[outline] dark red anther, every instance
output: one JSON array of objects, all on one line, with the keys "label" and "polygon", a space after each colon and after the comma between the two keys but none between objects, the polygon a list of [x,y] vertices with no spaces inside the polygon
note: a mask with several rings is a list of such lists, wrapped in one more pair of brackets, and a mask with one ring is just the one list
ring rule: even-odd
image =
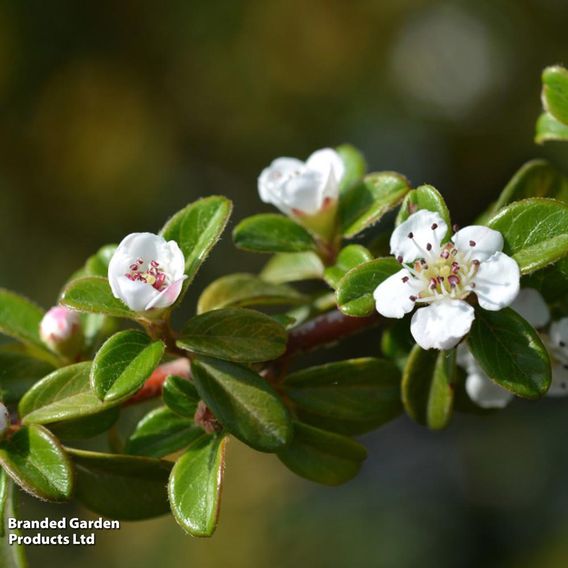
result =
[{"label": "dark red anther", "polygon": [[408,298],[413,302],[416,302],[417,298],[417,297],[413,295]]},{"label": "dark red anther", "polygon": [[407,276],[405,276],[402,278],[402,282],[405,283],[409,281],[409,277]]},{"label": "dark red anther", "polygon": [[470,239],[469,244],[471,247],[475,247],[476,246],[476,242],[472,240],[471,241]]},{"label": "dark red anther", "polygon": [[438,228],[438,224],[437,223],[433,223],[431,227],[432,230],[436,230]]},{"label": "dark red anther", "polygon": [[431,251],[432,249],[432,245],[431,243],[427,243],[426,248],[427,251]]},{"label": "dark red anther", "polygon": [[409,232],[408,234],[408,238],[411,239],[415,238],[414,237],[413,232]]}]

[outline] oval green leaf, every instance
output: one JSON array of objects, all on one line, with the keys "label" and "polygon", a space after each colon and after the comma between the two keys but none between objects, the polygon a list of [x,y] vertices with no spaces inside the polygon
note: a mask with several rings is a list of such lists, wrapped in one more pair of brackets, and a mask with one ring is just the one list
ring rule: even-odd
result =
[{"label": "oval green leaf", "polygon": [[336,148],[336,150],[343,162],[345,170],[340,182],[340,191],[343,192],[358,182],[364,177],[367,170],[367,166],[366,161],[362,153],[356,148],[349,144],[343,144]]},{"label": "oval green leaf", "polygon": [[273,452],[285,446],[290,440],[292,431],[289,413],[277,394],[269,384],[255,372],[232,363],[208,358],[201,358],[192,363],[192,371],[195,384],[200,395],[216,417],[229,432],[251,447],[260,451]]},{"label": "oval green leaf", "polygon": [[369,250],[363,246],[355,244],[356,245],[349,245],[341,250],[338,255],[335,264],[325,269],[324,278],[330,287],[336,289],[340,281],[347,272],[361,264],[371,261],[373,257]]},{"label": "oval green leaf", "polygon": [[162,398],[167,407],[177,414],[184,417],[193,418],[195,414],[199,400],[199,396],[195,387],[188,379],[176,376],[169,376],[164,383],[162,391]]},{"label": "oval green leaf", "polygon": [[261,280],[275,284],[281,284],[299,281],[322,278],[324,270],[324,266],[322,261],[316,253],[312,251],[307,252],[289,253],[280,253],[273,256],[267,263],[260,274]]},{"label": "oval green leaf", "polygon": [[444,220],[447,224],[449,232],[451,227],[450,213],[443,197],[433,186],[427,185],[423,185],[409,192],[401,206],[395,223],[398,225],[407,220],[410,215],[422,209],[438,213]]},{"label": "oval green leaf", "polygon": [[27,299],[10,291],[4,289],[0,289],[0,333],[7,335],[25,343],[33,345],[45,351],[47,349],[41,340],[39,334],[39,328],[44,312],[41,308]]},{"label": "oval green leaf", "polygon": [[285,216],[277,214],[261,214],[247,218],[237,225],[233,233],[234,244],[238,247],[248,251],[264,253],[289,252],[299,252],[315,250],[316,245],[314,240],[307,230]]},{"label": "oval green leaf", "polygon": [[23,489],[40,499],[54,501],[62,501],[70,498],[73,485],[73,472],[69,459],[57,439],[43,427],[37,425],[23,426],[10,438],[0,443],[0,464],[15,482]]},{"label": "oval green leaf", "polygon": [[541,114],[536,123],[535,142],[539,144],[549,141],[568,141],[568,125],[562,123],[556,119],[549,113],[546,112]]},{"label": "oval green leaf", "polygon": [[539,398],[547,392],[551,381],[551,365],[549,355],[538,334],[531,325],[512,309],[508,308],[495,312],[478,309],[468,340],[469,346],[477,362],[489,378],[518,396],[528,398]]},{"label": "oval green leaf", "polygon": [[545,110],[561,123],[568,125],[568,70],[561,66],[557,66],[548,67],[543,71],[542,78],[543,87],[542,92],[542,101]]},{"label": "oval green leaf", "polygon": [[106,341],[99,350],[93,361],[90,374],[90,383],[95,393],[100,400],[109,401],[123,400],[134,394],[143,384],[159,364],[164,352],[165,346],[162,341],[152,341],[144,332],[133,330],[126,330],[115,334]]},{"label": "oval green leaf", "polygon": [[224,469],[225,451],[228,438],[214,437],[205,434],[194,441],[182,457],[178,459],[171,473],[168,485],[168,493],[172,511],[176,520],[181,527],[192,536],[201,537],[210,537],[216,529],[219,511]]},{"label": "oval green leaf", "polygon": [[178,346],[188,351],[221,359],[238,362],[260,362],[276,359],[285,352],[287,340],[287,334],[285,328],[269,316],[252,310],[240,308],[225,308],[204,313],[193,318],[188,322],[177,342]]}]

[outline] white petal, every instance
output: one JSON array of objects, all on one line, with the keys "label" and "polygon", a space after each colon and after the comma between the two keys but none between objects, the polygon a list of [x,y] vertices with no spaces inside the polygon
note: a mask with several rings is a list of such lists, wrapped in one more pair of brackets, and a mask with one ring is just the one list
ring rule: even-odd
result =
[{"label": "white petal", "polygon": [[511,308],[518,312],[520,315],[536,328],[541,328],[547,325],[550,319],[550,311],[543,297],[537,290],[530,288],[521,289],[515,301],[511,304]]},{"label": "white petal", "polygon": [[306,162],[306,167],[309,169],[318,171],[322,173],[327,177],[328,172],[331,171],[336,182],[339,183],[343,178],[345,171],[344,163],[340,155],[334,150],[330,148],[324,148],[313,153],[309,156]]},{"label": "white petal", "polygon": [[119,288],[119,295],[117,297],[123,301],[131,310],[139,312],[146,310],[148,304],[161,293],[150,285],[140,281],[132,281],[125,276],[122,276],[116,280]]},{"label": "white petal", "polygon": [[166,243],[167,253],[167,257],[159,261],[171,280],[175,281],[183,277],[185,269],[185,257],[177,242],[173,241],[169,241]]},{"label": "white petal", "polygon": [[495,253],[502,250],[504,241],[501,233],[487,227],[472,225],[459,230],[451,239],[455,244],[457,249],[464,252],[471,251],[471,258],[482,261],[487,259]]},{"label": "white petal", "polygon": [[550,338],[551,348],[554,352],[557,355],[565,361],[568,362],[568,318],[563,318],[554,322],[553,322],[550,328]]},{"label": "white petal", "polygon": [[474,309],[466,302],[459,300],[447,300],[435,301],[429,306],[418,309],[411,319],[411,333],[418,344],[424,349],[434,349],[445,350],[455,347],[464,336],[470,331],[474,318]]},{"label": "white petal", "polygon": [[[412,215],[404,222],[396,228],[392,234],[390,241],[391,253],[397,258],[402,257],[403,262],[408,263],[420,258],[425,258],[432,254],[437,254],[440,249],[440,244],[448,229],[447,225],[439,214],[425,210],[420,210]],[[432,246],[431,251],[427,251],[428,243]]]},{"label": "white petal", "polygon": [[497,385],[492,381],[482,372],[476,373],[468,374],[465,386],[467,392],[472,401],[482,408],[504,408],[514,398],[513,394]]},{"label": "white petal", "polygon": [[322,207],[325,197],[324,193],[330,172],[327,173],[326,178],[322,173],[312,170],[306,170],[300,175],[292,177],[282,185],[280,197],[281,201],[279,207],[284,211],[288,213],[302,213],[308,215],[316,214]]},{"label": "white petal", "polygon": [[173,305],[181,293],[183,281],[188,277],[184,275],[183,277],[169,285],[169,286],[151,298],[151,299],[146,305],[144,309],[147,310],[154,308],[162,309]]},{"label": "white petal", "polygon": [[286,181],[297,172],[301,172],[304,167],[304,163],[294,158],[283,157],[273,161],[270,166],[264,169],[258,179],[258,188],[260,197],[263,202],[272,204],[278,206],[281,200],[280,195],[280,189],[282,185]]},{"label": "white petal", "polygon": [[468,371],[473,372],[478,369],[478,365],[469,348],[466,343],[461,343],[457,348],[457,355],[456,360],[458,365]]},{"label": "white petal", "polygon": [[562,364],[556,364],[552,366],[552,380],[551,385],[547,393],[547,396],[556,397],[564,396],[568,395],[568,369],[566,365]]},{"label": "white petal", "polygon": [[376,308],[379,313],[385,317],[399,319],[414,309],[416,302],[410,299],[411,296],[417,296],[422,287],[421,283],[414,278],[407,269],[402,269],[382,282],[375,290],[373,294],[376,304]]},{"label": "white petal", "polygon": [[518,265],[512,258],[501,252],[495,252],[488,260],[481,262],[477,273],[474,280],[476,286],[475,290],[480,306],[486,310],[497,311],[512,304],[519,292],[520,286],[520,271]]}]

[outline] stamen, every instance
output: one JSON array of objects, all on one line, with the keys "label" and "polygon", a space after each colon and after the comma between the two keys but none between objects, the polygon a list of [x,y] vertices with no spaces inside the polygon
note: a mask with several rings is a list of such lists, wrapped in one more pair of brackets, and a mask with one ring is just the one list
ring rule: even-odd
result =
[{"label": "stamen", "polygon": [[458,224],[454,224],[452,228],[454,232],[458,232],[459,230],[459,226]]},{"label": "stamen", "polygon": [[432,249],[432,245],[431,243],[427,243],[426,248],[427,251],[431,251]]},{"label": "stamen", "polygon": [[437,223],[433,223],[431,227],[432,230],[436,230],[438,228],[438,224]]},{"label": "stamen", "polygon": [[402,278],[402,282],[405,283],[409,281],[409,277],[407,276],[405,276]]},{"label": "stamen", "polygon": [[417,297],[413,295],[408,298],[413,302],[416,302],[417,301]]},{"label": "stamen", "polygon": [[402,256],[398,256],[397,259],[398,262],[402,264],[403,260],[403,257]]},{"label": "stamen", "polygon": [[413,232],[409,232],[411,233],[408,233],[408,237],[409,239],[413,239],[414,237]]},{"label": "stamen", "polygon": [[470,239],[469,244],[471,247],[475,247],[476,246],[476,242],[472,240],[471,241]]}]

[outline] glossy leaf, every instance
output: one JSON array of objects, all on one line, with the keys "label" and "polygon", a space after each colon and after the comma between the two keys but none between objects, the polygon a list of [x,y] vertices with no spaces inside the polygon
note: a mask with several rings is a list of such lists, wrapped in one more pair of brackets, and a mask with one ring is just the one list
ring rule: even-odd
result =
[{"label": "glossy leaf", "polygon": [[192,363],[192,371],[195,384],[200,395],[218,420],[224,425],[227,430],[249,446],[260,451],[273,452],[287,444],[290,440],[292,433],[289,413],[277,394],[267,382],[256,373],[246,368],[228,362],[207,358],[200,358]]},{"label": "glossy leaf", "polygon": [[547,68],[543,71],[542,80],[543,84],[542,99],[544,109],[549,113],[557,120],[563,124],[568,125],[568,70],[561,66],[552,66]]},{"label": "glossy leaf", "polygon": [[197,312],[202,313],[215,309],[230,307],[238,307],[268,305],[293,305],[304,301],[305,297],[291,287],[281,284],[273,284],[265,281],[253,274],[237,273],[220,278],[208,286],[199,298]]},{"label": "glossy leaf", "polygon": [[294,410],[304,422],[329,430],[346,434],[361,434],[374,429],[398,416],[402,410],[400,399],[400,373],[393,363],[385,360],[367,358],[348,360],[310,368],[288,375],[283,384],[287,396],[294,404]]},{"label": "glossy leaf", "polygon": [[512,256],[519,264],[522,274],[529,274],[559,260],[568,255],[568,205],[552,199],[532,198],[515,202],[501,210],[488,223],[489,227],[501,232],[505,241],[504,252]]},{"label": "glossy leaf", "polygon": [[277,214],[261,214],[247,218],[237,225],[233,233],[233,238],[236,246],[245,250],[264,253],[289,252],[299,252],[315,250],[316,246],[314,240],[307,230],[287,217]]},{"label": "glossy leaf", "polygon": [[73,474],[71,465],[67,456],[56,438],[46,429],[37,425],[23,426],[8,439],[0,443],[0,464],[15,482],[26,491],[40,499],[55,501],[67,500],[71,494],[73,483]]},{"label": "glossy leaf", "polygon": [[70,282],[63,291],[60,301],[61,304],[67,307],[84,312],[94,313],[123,318],[128,318],[135,319],[138,315],[129,309],[122,301],[114,297],[107,279],[100,277],[83,277]]},{"label": "glossy leaf", "polygon": [[4,334],[24,342],[38,347],[45,351],[46,348],[39,336],[39,326],[44,314],[42,309],[27,299],[10,291],[4,289],[0,289],[0,334]]},{"label": "glossy leaf", "polygon": [[493,208],[494,213],[495,212],[512,202],[528,198],[537,197],[546,197],[558,199],[568,203],[568,179],[545,160],[532,160],[521,167],[519,171],[512,178],[499,197]]},{"label": "glossy leaf", "polygon": [[239,362],[259,362],[275,359],[285,352],[287,340],[287,334],[285,328],[270,317],[254,310],[239,308],[225,308],[204,313],[189,320],[177,342],[178,346],[188,351],[221,359]]},{"label": "glossy leaf", "polygon": [[84,273],[85,276],[95,276],[107,278],[108,276],[108,266],[112,257],[117,249],[117,245],[113,244],[102,246],[93,256],[89,257],[85,264]]},{"label": "glossy leaf", "polygon": [[75,497],[86,507],[97,514],[113,519],[131,521],[146,519],[165,514],[169,511],[166,486],[172,466],[171,462],[142,457],[100,453],[73,449],[67,449],[75,466],[76,478]]},{"label": "glossy leaf", "polygon": [[164,352],[165,346],[162,341],[152,341],[144,332],[133,330],[127,330],[117,333],[108,339],[99,350],[93,361],[90,373],[90,385],[100,400],[111,401],[124,400],[136,392],[159,364]]},{"label": "glossy leaf", "polygon": [[229,220],[232,210],[232,202],[223,196],[209,196],[190,204],[173,216],[162,229],[161,234],[166,240],[173,240],[177,242],[185,256],[185,274],[189,277],[184,283],[184,289],[191,283],[200,267],[220,238]]},{"label": "glossy leaf", "polygon": [[450,351],[424,350],[416,345],[410,354],[403,373],[402,390],[402,398],[405,409],[409,416],[420,424],[435,430],[446,428],[452,416],[454,393],[457,381],[456,354],[455,349]]},{"label": "glossy leaf", "polygon": [[512,309],[508,308],[495,312],[491,312],[480,309],[476,311],[476,317],[468,339],[469,346],[476,360],[487,376],[501,386],[522,397],[531,398],[539,398],[547,392],[551,381],[551,371],[549,355],[538,334],[531,325]]},{"label": "glossy leaf", "polygon": [[340,191],[342,192],[349,188],[364,177],[367,169],[367,165],[364,157],[360,151],[350,144],[343,144],[336,148],[336,150],[340,156],[343,162],[345,170],[340,183]]},{"label": "glossy leaf", "polygon": [[405,196],[410,190],[409,181],[403,176],[395,172],[380,172],[368,174],[360,183],[355,184],[341,196],[339,209],[341,232],[347,238],[353,237],[379,221],[383,215],[401,203]]},{"label": "glossy leaf", "polygon": [[58,369],[34,385],[22,398],[19,405],[19,413],[24,424],[48,424],[67,420],[71,420],[100,413],[115,405],[115,402],[101,402],[91,388],[89,381],[91,362],[84,362]]},{"label": "glossy leaf", "polygon": [[219,512],[227,438],[209,436],[204,434],[191,445],[182,457],[178,459],[172,471],[168,485],[168,491],[172,512],[179,525],[192,536],[201,537],[207,537],[212,535],[216,528]]},{"label": "glossy leaf", "polygon": [[438,213],[444,219],[448,227],[448,231],[452,227],[448,208],[442,196],[433,186],[427,185],[423,185],[409,192],[403,202],[400,209],[395,223],[398,225],[405,221],[412,214],[422,209]]},{"label": "glossy leaf", "polygon": [[197,438],[202,436],[204,430],[195,425],[193,418],[182,417],[166,407],[158,407],[146,415],[137,425],[134,431],[128,439],[125,449],[126,453],[154,457],[163,457],[176,452],[189,445]]},{"label": "glossy leaf", "polygon": [[169,376],[164,383],[162,391],[163,402],[174,412],[178,415],[193,418],[199,401],[199,396],[195,387],[188,379],[176,376]]},{"label": "glossy leaf", "polygon": [[[22,536],[20,529],[6,529],[0,536],[0,565],[3,568],[28,568],[28,564],[25,555],[25,546],[16,542],[10,544],[9,539],[9,535]],[[5,481],[4,488],[4,504],[1,511],[0,522],[3,526],[7,526],[7,520],[11,518],[18,519],[18,513],[16,509],[16,493],[14,485],[0,469],[0,474]]]},{"label": "glossy leaf", "polygon": [[387,257],[388,258],[379,258],[358,266],[348,272],[339,283],[337,290],[337,301],[339,309],[347,315],[355,317],[365,317],[375,312],[375,303],[373,294],[378,285],[401,269],[400,265],[395,259]]},{"label": "glossy leaf", "polygon": [[270,259],[261,272],[260,277],[266,282],[277,284],[314,279],[319,279],[323,276],[324,266],[320,258],[315,252],[307,251],[308,252],[288,253],[280,253],[275,255]]},{"label": "glossy leaf", "polygon": [[357,475],[363,462],[367,456],[367,452],[365,448],[350,438],[299,423],[294,423],[294,438],[289,445],[278,453],[279,459],[292,471],[298,475],[317,483],[334,486],[347,482]]},{"label": "glossy leaf", "polygon": [[538,118],[536,126],[535,141],[540,144],[547,141],[568,141],[568,125],[564,124],[556,119],[549,113],[545,112]]},{"label": "glossy leaf", "polygon": [[60,439],[66,441],[71,441],[89,439],[109,430],[118,420],[120,413],[119,407],[111,407],[99,413],[69,420],[65,420],[60,422],[52,422],[48,424],[48,428],[52,432]]},{"label": "glossy leaf", "polygon": [[363,263],[371,261],[373,257],[369,250],[361,245],[348,245],[339,252],[335,264],[325,269],[324,276],[327,283],[333,288],[337,288],[339,282],[348,271]]}]

